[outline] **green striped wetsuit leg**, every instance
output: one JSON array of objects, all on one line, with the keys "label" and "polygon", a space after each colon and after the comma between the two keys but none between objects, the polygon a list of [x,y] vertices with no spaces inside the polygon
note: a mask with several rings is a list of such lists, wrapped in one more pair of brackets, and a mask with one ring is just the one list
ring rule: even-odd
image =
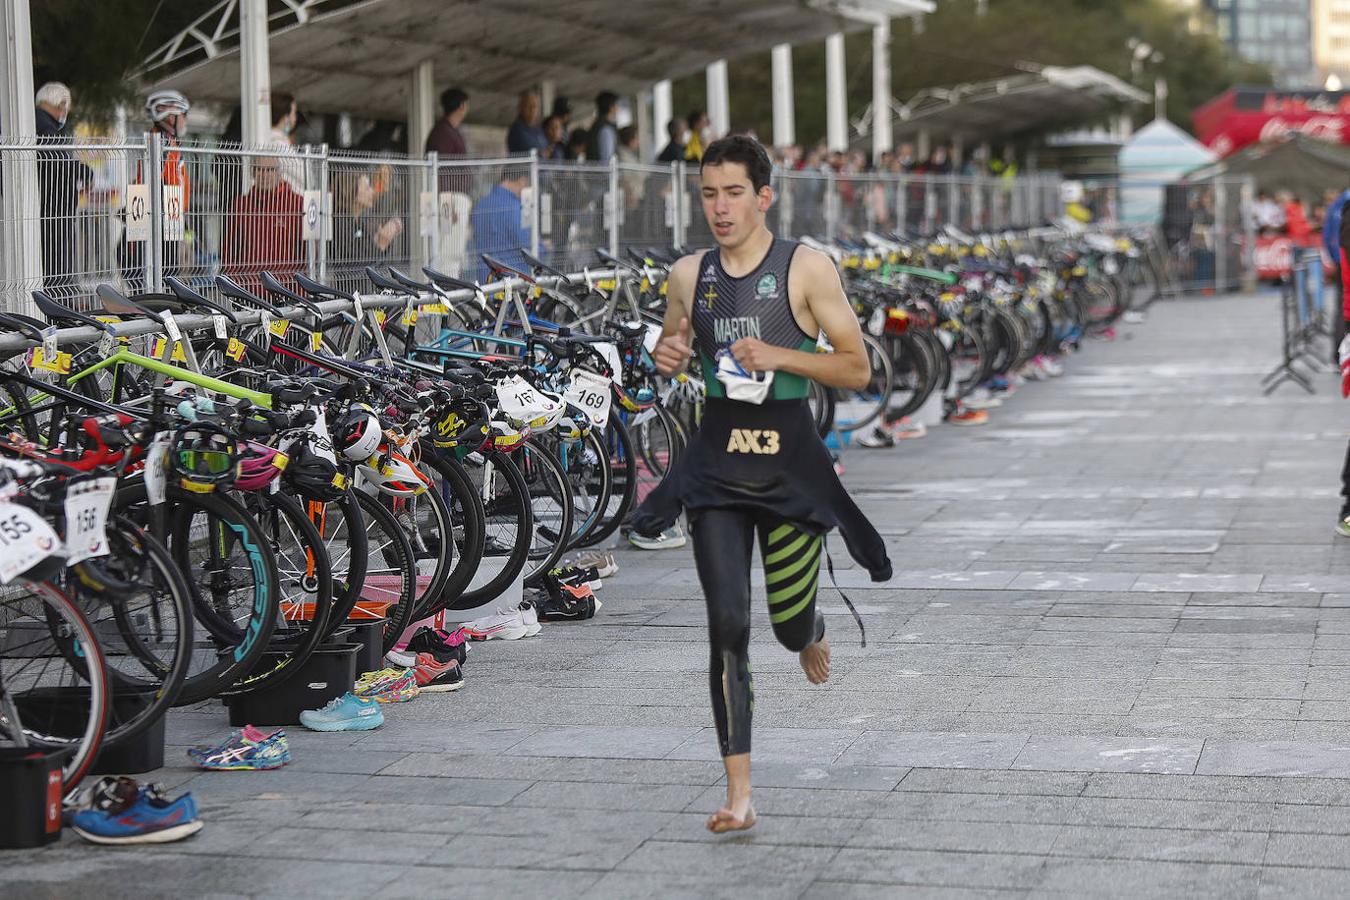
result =
[{"label": "green striped wetsuit leg", "polygon": [[780,644],[794,652],[801,652],[824,635],[824,621],[815,608],[821,556],[823,551],[823,535],[803,529],[799,524],[761,516],[757,528],[765,575],[771,626]]}]

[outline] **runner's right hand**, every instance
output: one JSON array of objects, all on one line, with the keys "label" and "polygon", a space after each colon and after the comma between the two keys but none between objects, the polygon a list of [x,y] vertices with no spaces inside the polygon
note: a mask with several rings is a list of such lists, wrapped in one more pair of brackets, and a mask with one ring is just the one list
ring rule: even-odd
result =
[{"label": "runner's right hand", "polygon": [[688,362],[692,349],[686,338],[689,327],[688,317],[681,319],[678,328],[675,333],[661,337],[651,355],[661,375],[670,376],[683,370]]}]

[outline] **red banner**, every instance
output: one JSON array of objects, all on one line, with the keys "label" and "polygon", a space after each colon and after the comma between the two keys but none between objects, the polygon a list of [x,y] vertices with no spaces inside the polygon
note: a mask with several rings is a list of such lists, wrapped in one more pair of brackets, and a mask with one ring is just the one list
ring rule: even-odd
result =
[{"label": "red banner", "polygon": [[1293,265],[1293,243],[1287,236],[1264,236],[1256,238],[1255,251],[1255,262],[1258,278],[1262,280],[1274,280],[1291,274]]},{"label": "red banner", "polygon": [[1332,143],[1350,143],[1350,92],[1298,92],[1267,89],[1236,89],[1227,91],[1195,111],[1193,118],[1198,139],[1221,156],[1226,156],[1252,143],[1274,141],[1296,132]]}]

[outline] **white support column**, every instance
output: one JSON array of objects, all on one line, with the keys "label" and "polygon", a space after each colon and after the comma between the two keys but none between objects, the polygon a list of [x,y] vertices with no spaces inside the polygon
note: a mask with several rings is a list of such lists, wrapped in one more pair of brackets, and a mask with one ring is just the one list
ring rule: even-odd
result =
[{"label": "white support column", "polygon": [[707,113],[714,138],[722,137],[730,131],[729,91],[727,65],[725,60],[717,60],[706,67],[706,77]]},{"label": "white support column", "polygon": [[544,79],[539,82],[538,89],[540,97],[541,107],[541,115],[545,118],[551,114],[554,101],[557,94],[556,83],[553,79]]},{"label": "white support column", "polygon": [[267,13],[267,0],[239,0],[240,28],[240,98],[242,117],[242,142],[246,145],[262,146],[271,141],[270,55]]},{"label": "white support column", "polygon": [[830,151],[844,151],[848,148],[844,34],[836,33],[829,36],[826,41],[826,104],[827,146]]},{"label": "white support column", "polygon": [[651,104],[653,95],[648,91],[642,91],[635,98],[636,125],[638,129],[639,141],[639,159],[644,162],[652,160],[664,144],[660,134],[654,133],[652,126]]},{"label": "white support column", "polygon": [[[36,164],[35,156],[29,151],[5,156],[0,187],[0,259],[0,308],[8,312],[33,313],[29,292],[41,286],[42,275]],[[8,140],[35,137],[35,113],[29,0],[0,0],[0,97],[0,124]]]},{"label": "white support column", "polygon": [[674,115],[673,110],[673,86],[671,80],[663,80],[655,84],[652,91],[653,103],[653,125],[657,146],[663,149],[668,141],[667,126]]},{"label": "white support column", "polygon": [[771,56],[772,64],[773,142],[775,147],[787,147],[796,143],[795,134],[795,111],[792,60],[792,49],[790,44],[781,44],[773,47]]},{"label": "white support column", "polygon": [[890,19],[884,19],[873,28],[872,37],[873,61],[872,65],[873,83],[872,118],[872,149],[874,165],[879,161],[882,154],[891,150],[893,146],[891,107]]},{"label": "white support column", "polygon": [[420,156],[420,150],[424,148],[426,139],[435,122],[436,114],[436,103],[434,81],[434,61],[429,59],[419,62],[410,74],[410,86],[407,119],[408,144],[411,156]]}]

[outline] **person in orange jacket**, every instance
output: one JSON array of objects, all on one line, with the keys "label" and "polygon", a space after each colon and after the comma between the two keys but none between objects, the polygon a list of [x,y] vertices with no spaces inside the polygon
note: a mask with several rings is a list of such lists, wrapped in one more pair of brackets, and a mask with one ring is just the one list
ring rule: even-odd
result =
[{"label": "person in orange jacket", "polygon": [[[166,233],[161,255],[164,276],[178,274],[180,246],[186,232],[186,219],[190,198],[190,188],[188,172],[180,150],[180,142],[186,134],[189,103],[183,93],[173,90],[161,90],[150,93],[145,108],[151,121],[153,133],[160,135],[162,148],[161,186],[182,188],[176,195],[167,191],[163,199],[165,220],[177,221],[176,234]],[[145,255],[145,242],[131,243],[122,242],[121,249],[123,278],[129,291],[139,292],[148,290]],[[138,162],[135,184],[146,184],[143,163]]]}]

